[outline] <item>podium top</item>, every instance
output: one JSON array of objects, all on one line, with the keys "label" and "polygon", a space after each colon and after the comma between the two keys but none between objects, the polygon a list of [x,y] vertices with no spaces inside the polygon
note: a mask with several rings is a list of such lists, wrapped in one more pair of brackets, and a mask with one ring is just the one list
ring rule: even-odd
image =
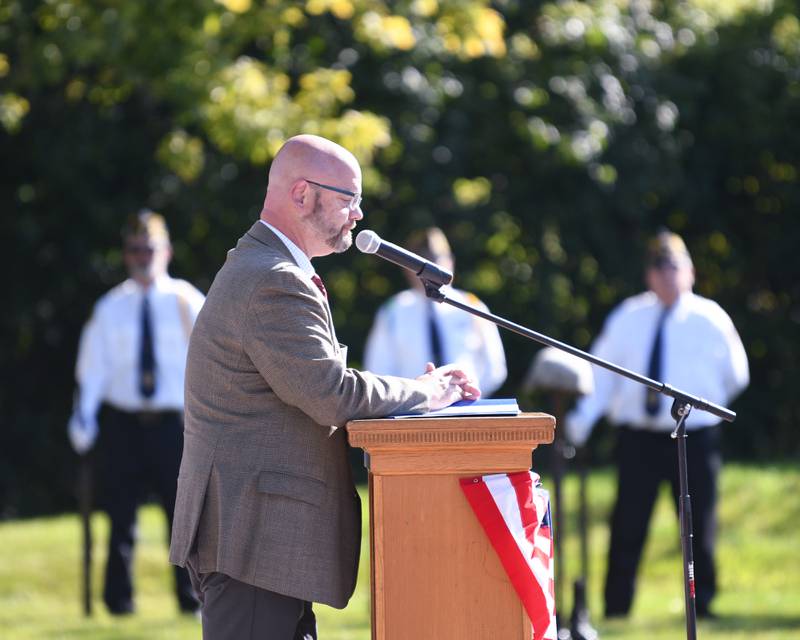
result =
[{"label": "podium top", "polygon": [[436,473],[467,470],[482,471],[485,465],[505,471],[526,469],[530,467],[530,453],[540,444],[552,443],[554,437],[555,417],[542,413],[523,413],[513,416],[486,416],[353,420],[346,424],[350,446],[362,448],[371,458],[373,472],[382,469],[403,473],[419,472],[424,468],[436,469]]}]

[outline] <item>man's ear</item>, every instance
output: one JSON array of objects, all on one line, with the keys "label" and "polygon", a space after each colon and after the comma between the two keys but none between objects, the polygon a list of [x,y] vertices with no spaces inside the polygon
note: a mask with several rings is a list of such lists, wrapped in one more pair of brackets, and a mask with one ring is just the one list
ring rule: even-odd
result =
[{"label": "man's ear", "polygon": [[309,184],[304,180],[298,180],[293,183],[289,193],[290,198],[296,207],[301,209],[305,207],[308,199],[310,198],[310,191]]}]

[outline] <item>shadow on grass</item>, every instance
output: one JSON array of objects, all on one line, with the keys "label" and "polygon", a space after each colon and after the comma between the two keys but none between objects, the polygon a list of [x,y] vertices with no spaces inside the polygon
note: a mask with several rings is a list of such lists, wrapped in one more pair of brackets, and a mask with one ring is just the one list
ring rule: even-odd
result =
[{"label": "shadow on grass", "polygon": [[201,633],[200,622],[193,616],[185,615],[173,617],[168,619],[154,618],[149,619],[134,615],[120,618],[102,619],[95,621],[88,620],[42,631],[39,637],[43,639],[57,639],[79,638],[83,640],[146,640],[154,638],[176,638],[199,637]]},{"label": "shadow on grass", "polygon": [[[756,638],[760,633],[793,630],[800,630],[800,615],[722,614],[718,618],[710,619],[698,619],[698,628],[706,630],[715,637],[725,637],[725,632],[752,632]],[[613,637],[620,635],[627,636],[635,632],[666,633],[678,628],[685,629],[685,621],[683,617],[679,618],[671,617],[650,617],[646,619],[636,617],[628,620],[622,619],[600,620],[597,625],[602,635]]]},{"label": "shadow on grass", "polygon": [[740,614],[734,615],[724,614],[713,620],[702,620],[701,623],[713,629],[720,630],[740,631],[744,630],[759,631],[800,630],[800,615],[778,615]]}]

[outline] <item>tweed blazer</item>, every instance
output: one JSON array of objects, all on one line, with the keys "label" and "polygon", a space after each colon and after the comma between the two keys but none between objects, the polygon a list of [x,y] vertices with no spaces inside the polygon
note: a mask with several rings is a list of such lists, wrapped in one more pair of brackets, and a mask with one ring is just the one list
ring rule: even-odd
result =
[{"label": "tweed blazer", "polygon": [[294,261],[284,243],[265,225],[257,221],[232,249],[212,285],[192,332],[188,354],[185,388],[185,436],[169,560],[183,567],[191,553],[201,572],[221,572],[243,582],[301,599],[343,608],[354,591],[360,546],[361,508],[348,463],[344,425],[349,419],[378,417],[396,412],[426,411],[430,398],[420,382],[346,368],[346,348],[337,342],[327,300]]}]

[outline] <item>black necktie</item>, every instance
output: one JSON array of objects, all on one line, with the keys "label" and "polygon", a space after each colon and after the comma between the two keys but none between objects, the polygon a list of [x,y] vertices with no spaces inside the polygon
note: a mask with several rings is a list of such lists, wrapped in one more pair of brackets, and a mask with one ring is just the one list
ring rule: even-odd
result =
[{"label": "black necktie", "polygon": [[442,341],[436,317],[434,302],[427,301],[428,313],[428,322],[430,338],[431,355],[433,364],[437,367],[442,366],[444,362]]},{"label": "black necktie", "polygon": [[[657,381],[661,382],[662,372],[663,350],[663,329],[669,308],[664,308],[658,320],[650,354],[648,364],[647,377]],[[646,389],[645,410],[649,416],[656,416],[659,410],[660,404],[661,394],[649,388]]]},{"label": "black necktie", "polygon": [[141,321],[141,336],[139,366],[139,383],[141,395],[146,398],[152,397],[155,392],[155,362],[153,338],[153,331],[148,298],[145,294],[142,302]]}]

